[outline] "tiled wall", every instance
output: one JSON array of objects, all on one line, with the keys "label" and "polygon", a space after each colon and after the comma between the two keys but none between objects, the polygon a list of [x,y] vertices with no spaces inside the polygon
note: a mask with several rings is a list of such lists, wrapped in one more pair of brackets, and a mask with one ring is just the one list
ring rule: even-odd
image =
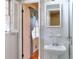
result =
[{"label": "tiled wall", "polygon": [[[44,3],[43,1],[41,5],[43,5],[43,9],[41,9],[41,16],[42,14],[41,19],[41,40],[44,40],[44,45],[52,43],[52,41],[56,39],[58,43],[63,45],[66,46],[67,50],[65,53],[66,54],[64,54],[60,56],[59,55],[59,59],[68,59],[69,57],[68,52],[69,52],[68,49],[68,43],[69,45],[68,37],[68,1],[67,0],[63,0],[62,13],[62,21],[61,19],[62,23],[60,28],[52,28],[54,27],[50,28],[46,27],[45,22],[45,20],[44,13],[45,15],[44,10]],[[55,36],[58,34],[60,34],[60,37]],[[49,59],[50,55],[48,58],[45,59]],[[46,55],[43,56],[46,57]]]}]

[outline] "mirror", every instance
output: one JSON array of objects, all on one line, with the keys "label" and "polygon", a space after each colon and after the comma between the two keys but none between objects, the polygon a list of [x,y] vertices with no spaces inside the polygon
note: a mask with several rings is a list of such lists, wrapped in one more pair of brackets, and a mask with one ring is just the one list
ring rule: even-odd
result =
[{"label": "mirror", "polygon": [[[51,5],[46,4],[46,16],[47,18],[46,18],[46,24],[47,24],[47,27],[60,27],[61,26],[61,7],[60,7],[60,4],[51,4]],[[51,6],[52,6],[52,7]],[[51,7],[51,8],[50,7]]]},{"label": "mirror", "polygon": [[31,34],[30,32],[31,38],[32,43],[31,41],[32,44],[31,45],[32,49],[31,47],[32,54],[36,48],[37,49],[38,49],[38,45],[39,37],[39,28],[38,15],[38,10],[36,10],[32,8],[30,8],[30,30]]},{"label": "mirror", "polygon": [[[38,59],[39,55],[39,16],[38,7],[38,3],[32,3],[30,7],[29,6],[30,14],[30,46],[31,44],[30,49],[31,47],[30,51],[31,55],[30,54],[30,59],[34,59],[34,58]],[[35,56],[36,56],[36,57],[35,58]]]},{"label": "mirror", "polygon": [[57,10],[51,11],[53,10],[49,11],[49,19],[50,17],[49,21],[50,21],[49,25],[52,26],[59,26],[60,24],[60,14],[59,10]]}]

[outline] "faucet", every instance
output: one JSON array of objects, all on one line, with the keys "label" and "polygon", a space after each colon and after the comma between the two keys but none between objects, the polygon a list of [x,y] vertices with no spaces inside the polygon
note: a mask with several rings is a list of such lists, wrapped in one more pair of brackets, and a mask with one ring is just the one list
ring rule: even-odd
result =
[{"label": "faucet", "polygon": [[57,41],[56,40],[56,39],[52,41],[52,45],[54,46],[58,46],[59,45]]}]

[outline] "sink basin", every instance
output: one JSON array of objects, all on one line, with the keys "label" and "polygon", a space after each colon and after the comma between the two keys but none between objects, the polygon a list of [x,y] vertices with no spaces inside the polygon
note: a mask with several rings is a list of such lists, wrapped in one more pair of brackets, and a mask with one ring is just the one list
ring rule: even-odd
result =
[{"label": "sink basin", "polygon": [[66,50],[66,47],[61,45],[56,46],[50,45],[45,45],[44,47],[45,51],[46,51],[53,54],[54,55],[59,55],[63,54]]}]

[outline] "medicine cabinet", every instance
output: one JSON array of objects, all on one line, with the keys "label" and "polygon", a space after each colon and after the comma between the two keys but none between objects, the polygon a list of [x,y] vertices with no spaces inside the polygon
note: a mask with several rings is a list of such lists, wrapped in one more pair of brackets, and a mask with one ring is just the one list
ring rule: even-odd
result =
[{"label": "medicine cabinet", "polygon": [[46,19],[45,17],[46,21],[46,26],[49,27],[61,27],[61,4],[60,3],[52,2],[49,2],[45,3],[45,15]]}]

